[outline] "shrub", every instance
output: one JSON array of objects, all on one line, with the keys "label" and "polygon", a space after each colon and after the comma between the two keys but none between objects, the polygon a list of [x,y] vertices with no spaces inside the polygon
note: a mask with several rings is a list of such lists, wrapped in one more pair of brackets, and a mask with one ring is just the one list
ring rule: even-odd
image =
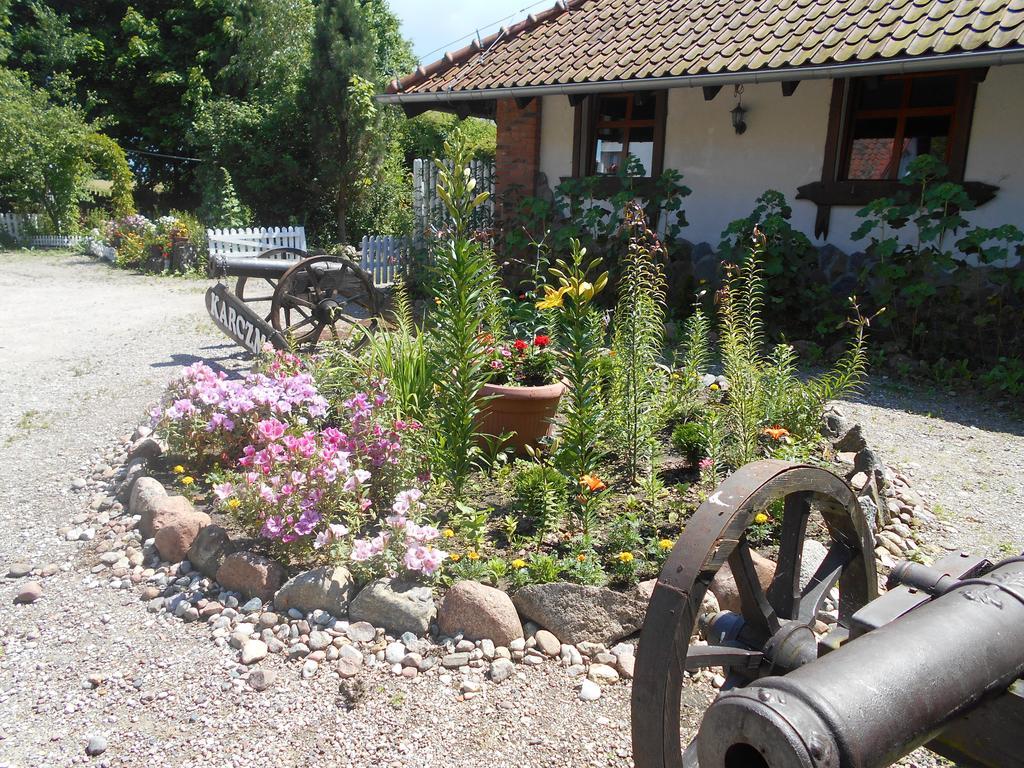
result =
[{"label": "shrub", "polygon": [[685,457],[691,465],[696,466],[704,454],[705,438],[701,425],[696,422],[681,422],[675,426],[672,432],[671,439],[673,446]]},{"label": "shrub", "polygon": [[565,518],[567,507],[567,491],[565,479],[554,467],[537,462],[518,461],[515,466],[515,474],[513,480],[512,505],[520,516],[532,522],[539,542],[546,534],[555,531]]}]

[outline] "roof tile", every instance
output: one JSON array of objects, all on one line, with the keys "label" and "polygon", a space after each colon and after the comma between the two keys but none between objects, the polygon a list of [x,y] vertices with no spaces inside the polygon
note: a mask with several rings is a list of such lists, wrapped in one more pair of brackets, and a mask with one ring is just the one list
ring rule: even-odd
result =
[{"label": "roof tile", "polygon": [[482,52],[473,44],[392,84],[390,92],[468,91],[495,88],[776,69],[806,65],[865,61],[880,58],[924,56],[966,50],[1024,48],[1024,0],[568,0],[484,39]]}]

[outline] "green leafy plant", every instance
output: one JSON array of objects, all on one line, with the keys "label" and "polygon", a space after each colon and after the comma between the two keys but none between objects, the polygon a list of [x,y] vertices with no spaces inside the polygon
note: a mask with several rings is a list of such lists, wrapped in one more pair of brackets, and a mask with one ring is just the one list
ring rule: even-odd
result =
[{"label": "green leafy plant", "polygon": [[679,422],[672,431],[671,440],[674,447],[684,456],[691,465],[695,466],[704,455],[705,437],[699,422]]},{"label": "green leafy plant", "polygon": [[545,298],[538,302],[538,308],[551,311],[551,323],[558,345],[558,373],[568,386],[562,400],[561,410],[564,417],[556,460],[557,466],[570,478],[580,478],[594,472],[603,453],[601,443],[605,405],[601,390],[601,369],[598,361],[603,349],[604,331],[601,315],[593,301],[608,284],[608,272],[599,272],[601,261],[597,258],[585,263],[586,251],[577,240],[572,240],[570,260],[557,259],[550,272],[557,281],[557,286],[545,286]]},{"label": "green leafy plant", "polygon": [[433,286],[435,305],[430,352],[431,368],[436,393],[430,418],[433,462],[446,482],[455,501],[462,498],[468,476],[472,470],[481,401],[477,394],[490,377],[481,336],[483,317],[492,297],[500,290],[491,254],[469,232],[469,220],[472,212],[487,200],[487,192],[475,193],[475,184],[468,167],[469,155],[464,141],[456,134],[456,138],[445,146],[452,166],[437,160],[439,178],[437,191],[448,212],[451,225],[448,239],[436,252],[437,270]]},{"label": "green leafy plant", "polygon": [[635,485],[640,478],[653,472],[655,433],[659,426],[660,406],[665,381],[664,370],[658,365],[663,343],[666,287],[663,269],[658,261],[662,248],[655,235],[647,227],[643,211],[637,203],[627,205],[626,222],[632,231],[614,315],[613,360],[610,407],[612,440],[624,462],[627,481]]},{"label": "green leafy plant", "polygon": [[1024,394],[1024,359],[1018,358],[1001,357],[997,364],[981,375],[980,380],[982,384],[998,394],[1014,397],[1019,397]]},{"label": "green leafy plant", "polygon": [[563,475],[536,453],[534,460],[529,462],[521,461],[517,462],[513,481],[512,504],[518,515],[530,521],[533,525],[537,541],[541,542],[546,534],[555,531],[565,518],[567,511],[566,481]]}]

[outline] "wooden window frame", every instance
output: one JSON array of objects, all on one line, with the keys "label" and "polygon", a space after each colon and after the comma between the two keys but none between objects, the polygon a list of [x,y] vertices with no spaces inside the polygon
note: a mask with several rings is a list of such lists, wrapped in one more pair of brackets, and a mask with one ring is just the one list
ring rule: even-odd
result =
[{"label": "wooden window frame", "polygon": [[[833,206],[863,206],[880,197],[892,196],[906,188],[898,179],[844,179],[847,172],[853,123],[856,116],[868,114],[866,110],[853,110],[851,102],[855,88],[852,79],[833,80],[821,180],[798,187],[796,198],[813,201],[818,207],[815,228],[816,237],[828,237],[830,213]],[[994,198],[997,187],[980,182],[967,181],[964,177],[977,87],[985,78],[987,67],[967,70],[946,71],[898,76],[907,79],[906,89],[912,80],[923,76],[956,75],[958,79],[947,150],[948,179],[961,183],[978,206]],[[910,108],[897,125],[902,129],[906,116],[915,116],[933,108]],[[948,108],[941,108],[942,114],[950,113]]]},{"label": "wooden window frame", "polygon": [[[641,182],[647,181],[652,182],[662,174],[664,162],[666,118],[667,114],[667,90],[644,92],[655,96],[655,117],[651,120],[630,120],[634,92],[619,94],[592,94],[575,101],[572,167],[572,177],[593,176],[594,154],[598,127],[624,127],[627,131],[624,150],[628,152],[628,129],[632,127],[654,127],[654,137],[650,176],[633,178]],[[599,121],[597,113],[597,100],[601,95],[626,96],[630,97],[627,103],[627,119],[615,121]],[[611,189],[620,184],[616,175],[601,174],[599,186]]]}]

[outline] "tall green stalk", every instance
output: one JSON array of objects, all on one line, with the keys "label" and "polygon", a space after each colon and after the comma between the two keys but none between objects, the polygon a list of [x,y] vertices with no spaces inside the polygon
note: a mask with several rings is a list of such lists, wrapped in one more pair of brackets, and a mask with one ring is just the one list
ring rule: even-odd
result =
[{"label": "tall green stalk", "polygon": [[455,501],[462,500],[466,481],[472,471],[478,433],[477,425],[481,402],[477,395],[490,376],[480,337],[482,326],[498,292],[497,273],[491,254],[470,234],[471,213],[488,199],[488,193],[475,194],[475,182],[469,170],[470,155],[462,136],[457,134],[445,147],[451,165],[435,160],[439,170],[438,193],[446,208],[450,222],[450,234],[436,254],[436,276],[432,286],[435,305],[430,360],[434,378],[435,394],[431,416],[432,458],[435,467],[447,482]]},{"label": "tall green stalk", "polygon": [[653,471],[655,441],[654,436],[659,424],[659,407],[665,384],[663,372],[657,363],[663,346],[666,288],[663,270],[657,259],[662,249],[656,237],[647,227],[643,211],[633,202],[627,208],[626,219],[632,229],[614,317],[611,413],[612,438],[624,461],[627,480],[633,485]]}]

